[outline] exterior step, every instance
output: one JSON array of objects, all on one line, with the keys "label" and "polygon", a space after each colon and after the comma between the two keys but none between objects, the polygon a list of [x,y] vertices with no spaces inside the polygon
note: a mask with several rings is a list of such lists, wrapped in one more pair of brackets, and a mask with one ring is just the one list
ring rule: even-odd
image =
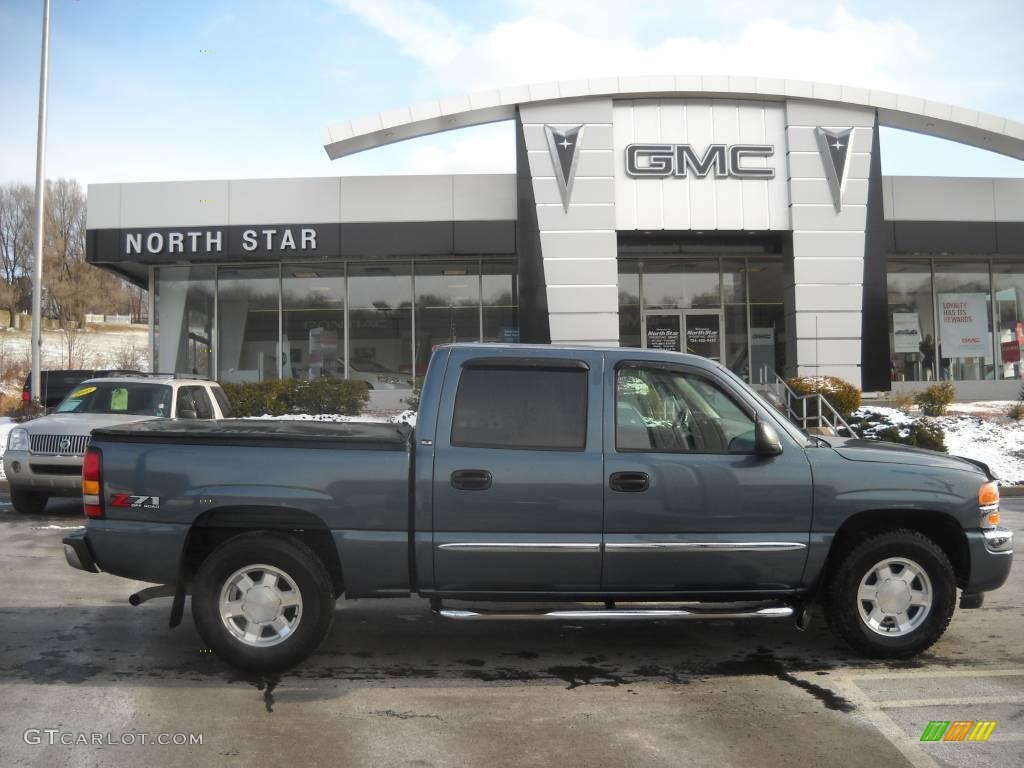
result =
[{"label": "exterior step", "polygon": [[527,620],[582,621],[589,620],[608,621],[631,620],[702,620],[756,618],[786,618],[794,616],[795,608],[791,605],[774,604],[742,609],[717,607],[705,608],[694,606],[667,608],[615,608],[523,611],[479,610],[451,609],[441,606],[434,611],[443,618],[464,621],[489,620]]}]

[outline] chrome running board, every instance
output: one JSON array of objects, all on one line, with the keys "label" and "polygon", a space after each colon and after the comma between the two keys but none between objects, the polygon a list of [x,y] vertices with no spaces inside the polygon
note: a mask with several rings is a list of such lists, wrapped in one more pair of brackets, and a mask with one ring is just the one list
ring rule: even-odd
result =
[{"label": "chrome running board", "polygon": [[529,612],[469,610],[439,608],[434,612],[444,618],[465,621],[482,620],[567,620],[571,621],[588,620],[663,620],[698,619],[711,620],[757,618],[785,618],[793,616],[794,608],[789,605],[774,605],[752,610],[703,609],[696,607],[665,609],[636,609],[558,610]]}]

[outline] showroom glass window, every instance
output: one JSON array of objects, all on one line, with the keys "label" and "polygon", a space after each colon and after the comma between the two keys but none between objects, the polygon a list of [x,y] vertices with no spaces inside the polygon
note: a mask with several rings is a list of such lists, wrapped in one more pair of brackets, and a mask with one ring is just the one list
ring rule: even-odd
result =
[{"label": "showroom glass window", "polygon": [[744,259],[722,259],[722,291],[725,334],[725,364],[732,370],[746,379],[750,370],[747,317],[746,286],[746,263]]},{"label": "showroom glass window", "polygon": [[620,336],[620,345],[628,347],[638,347],[642,346],[641,332],[640,261],[632,259],[619,259],[618,264],[619,322]]},{"label": "showroom glass window", "polygon": [[481,333],[480,324],[480,279],[478,262],[441,262],[435,263],[419,261],[415,265],[416,357],[417,377],[423,376],[434,349],[440,344],[473,341],[479,341]]},{"label": "showroom glass window", "polygon": [[999,358],[997,366],[997,378],[1008,379],[1024,379],[1024,366],[1021,361],[1024,344],[1024,262],[993,262],[993,275],[996,309],[996,329]]},{"label": "showroom glass window", "polygon": [[[784,282],[783,265],[781,259],[772,259],[749,257],[748,262],[749,313],[753,381],[760,381],[762,370],[770,381],[770,373],[782,374],[786,367],[786,346],[785,311],[783,303],[783,288]],[[733,369],[737,374],[744,375],[740,370]]]},{"label": "showroom glass window", "polygon": [[411,262],[381,262],[366,264],[348,264],[349,336],[349,377],[366,381],[372,389],[392,390],[412,388],[413,356],[413,318]]},{"label": "showroom glass window", "polygon": [[934,267],[936,314],[939,325],[937,359],[940,379],[957,381],[991,379],[994,375],[993,340],[990,272],[988,262],[950,262],[935,260]]},{"label": "showroom glass window", "polygon": [[232,383],[260,381],[277,379],[282,366],[280,340],[280,265],[264,266],[220,266],[218,273],[219,380]]},{"label": "showroom glass window", "polygon": [[287,265],[283,267],[282,287],[284,366],[283,377],[306,380],[327,377],[341,378],[345,376],[344,361],[345,308],[345,270],[343,264],[320,264],[307,265]]},{"label": "showroom glass window", "polygon": [[655,258],[644,258],[644,299],[645,309],[663,309],[712,308],[720,306],[719,263],[717,259],[660,260]]},{"label": "showroom glass window", "polygon": [[929,261],[907,261],[895,260],[889,262],[887,275],[888,315],[892,376],[895,381],[934,381],[936,376],[936,336],[935,332],[931,266]]},{"label": "showroom glass window", "polygon": [[154,370],[166,373],[187,373],[207,377],[214,376],[213,328],[214,318],[214,288],[215,266],[162,266],[155,270],[155,311],[154,336],[156,345]]},{"label": "showroom glass window", "polygon": [[482,262],[481,277],[482,305],[482,341],[510,343],[519,343],[518,288],[517,266],[515,261],[486,261]]}]

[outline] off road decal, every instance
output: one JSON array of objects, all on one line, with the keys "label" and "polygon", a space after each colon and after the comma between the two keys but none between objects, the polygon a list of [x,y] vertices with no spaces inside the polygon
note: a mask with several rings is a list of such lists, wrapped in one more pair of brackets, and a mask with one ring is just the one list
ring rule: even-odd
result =
[{"label": "off road decal", "polygon": [[122,494],[115,494],[111,503],[112,507],[152,509],[159,509],[160,503],[159,497],[153,496],[130,495]]}]

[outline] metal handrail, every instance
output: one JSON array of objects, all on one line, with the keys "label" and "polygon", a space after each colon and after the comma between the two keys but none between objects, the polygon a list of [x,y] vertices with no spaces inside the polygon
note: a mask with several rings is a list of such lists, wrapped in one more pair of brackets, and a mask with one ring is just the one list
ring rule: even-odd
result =
[{"label": "metal handrail", "polygon": [[[819,393],[800,395],[795,392],[783,378],[766,366],[762,366],[760,373],[760,384],[778,397],[786,408],[786,417],[806,431],[811,427],[826,428],[830,429],[838,436],[841,428],[848,436],[858,437],[857,433],[826,398]],[[808,402],[816,403],[817,407],[809,411]]]}]

